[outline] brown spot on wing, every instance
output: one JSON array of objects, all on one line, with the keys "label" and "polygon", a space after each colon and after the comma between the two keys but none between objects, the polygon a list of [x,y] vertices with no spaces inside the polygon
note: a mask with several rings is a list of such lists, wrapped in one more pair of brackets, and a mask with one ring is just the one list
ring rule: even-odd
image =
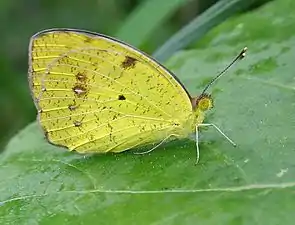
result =
[{"label": "brown spot on wing", "polygon": [[73,123],[75,127],[79,127],[83,124],[79,121],[74,121]]},{"label": "brown spot on wing", "polygon": [[75,110],[78,106],[74,104],[69,104],[68,107],[69,110],[71,111]]},{"label": "brown spot on wing", "polygon": [[91,38],[86,36],[84,40],[84,43],[90,43],[94,40]]},{"label": "brown spot on wing", "polygon": [[72,104],[71,102],[68,106],[68,108],[71,112],[72,111],[76,110],[79,106],[79,104],[78,106],[76,102],[74,99]]},{"label": "brown spot on wing", "polygon": [[86,82],[87,78],[86,74],[81,72],[78,72],[76,75],[76,80],[80,82]]},{"label": "brown spot on wing", "polygon": [[121,63],[121,67],[125,69],[132,68],[134,68],[136,64],[137,59],[134,58],[130,56],[125,56],[125,60]]},{"label": "brown spot on wing", "polygon": [[79,95],[79,97],[87,94],[87,87],[86,89],[85,85],[80,84],[76,84],[72,89],[75,93],[78,97]]}]

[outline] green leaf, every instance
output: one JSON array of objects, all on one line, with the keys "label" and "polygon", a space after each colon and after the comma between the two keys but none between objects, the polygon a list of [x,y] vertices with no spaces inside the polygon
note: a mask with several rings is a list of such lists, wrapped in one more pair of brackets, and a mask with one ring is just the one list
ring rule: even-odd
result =
[{"label": "green leaf", "polygon": [[188,2],[189,0],[146,0],[136,8],[130,15],[120,28],[115,36],[135,46],[141,46],[153,33],[156,28],[163,24],[166,19],[179,8]]},{"label": "green leaf", "polygon": [[206,82],[216,75],[243,46],[248,46],[249,50],[247,57],[229,72],[211,88],[216,105],[206,120],[217,125],[239,145],[235,149],[213,129],[203,130],[201,137],[201,154],[200,163],[195,167],[195,142],[189,140],[173,141],[147,155],[135,155],[130,152],[119,154],[84,156],[67,152],[60,148],[50,145],[45,141],[42,133],[35,123],[28,126],[10,141],[0,160],[0,224],[93,224],[93,220],[100,224],[240,224],[293,224],[295,181],[294,177],[295,171],[294,131],[295,123],[295,88],[294,69],[295,47],[295,3],[291,0],[280,0],[268,4],[260,9],[228,21],[212,31],[195,49],[181,52],[171,58],[167,64],[178,76],[193,94],[199,94]]},{"label": "green leaf", "polygon": [[257,3],[257,0],[221,0],[212,6],[199,16],[197,17],[184,27],[175,34],[158,49],[154,52],[153,56],[160,61],[164,61],[173,54],[177,51],[187,47],[191,43],[200,39],[210,30],[214,27],[221,23],[225,20],[238,12],[240,12],[250,7],[253,3]]}]

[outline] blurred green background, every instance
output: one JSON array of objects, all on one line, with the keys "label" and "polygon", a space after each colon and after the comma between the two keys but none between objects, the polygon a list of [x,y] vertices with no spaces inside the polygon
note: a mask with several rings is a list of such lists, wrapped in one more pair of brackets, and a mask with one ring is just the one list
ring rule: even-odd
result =
[{"label": "blurred green background", "polygon": [[[102,0],[75,1],[69,0],[57,1],[59,0],[2,0],[0,3],[0,13],[1,33],[0,38],[2,44],[0,58],[0,102],[1,106],[0,115],[0,146],[3,147],[11,136],[23,127],[35,119],[36,113],[29,91],[27,81],[27,49],[30,36],[41,30],[56,27],[65,27],[85,29],[106,34],[120,38],[132,44],[150,54],[162,44],[173,34],[186,24],[218,1],[216,0]],[[251,0],[251,8],[256,7],[266,0],[255,1]]]}]

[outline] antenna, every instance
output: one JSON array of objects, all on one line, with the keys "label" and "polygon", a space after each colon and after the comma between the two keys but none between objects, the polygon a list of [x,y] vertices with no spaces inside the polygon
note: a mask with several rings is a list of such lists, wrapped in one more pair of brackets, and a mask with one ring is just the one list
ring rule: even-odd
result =
[{"label": "antenna", "polygon": [[214,83],[231,67],[239,60],[243,59],[246,55],[247,47],[244,47],[241,51],[232,61],[229,65],[224,68],[226,69],[224,69],[214,78],[209,82],[202,92],[201,96],[202,95],[203,95],[213,83]]}]

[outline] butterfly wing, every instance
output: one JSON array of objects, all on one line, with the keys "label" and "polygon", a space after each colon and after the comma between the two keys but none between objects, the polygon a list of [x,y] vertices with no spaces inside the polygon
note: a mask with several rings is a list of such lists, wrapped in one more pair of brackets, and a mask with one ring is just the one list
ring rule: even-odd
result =
[{"label": "butterfly wing", "polygon": [[145,143],[153,143],[161,140],[183,125],[182,122],[191,114],[192,108],[189,95],[182,86],[170,72],[161,65],[143,53],[124,43],[103,35],[79,30],[59,29],[41,31],[31,38],[29,49],[29,81],[33,98],[38,111],[38,118],[49,142],[58,145],[82,152],[120,152]]}]

